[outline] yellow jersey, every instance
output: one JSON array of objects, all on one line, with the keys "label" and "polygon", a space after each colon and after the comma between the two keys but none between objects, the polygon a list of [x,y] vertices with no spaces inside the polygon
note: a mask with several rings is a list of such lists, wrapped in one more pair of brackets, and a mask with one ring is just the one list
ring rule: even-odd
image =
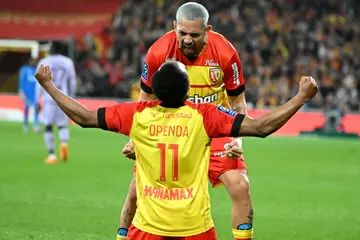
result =
[{"label": "yellow jersey", "polygon": [[211,138],[218,137],[238,136],[241,123],[244,116],[220,106],[208,103],[196,104],[186,100],[184,107],[176,108],[166,108],[158,101],[143,101],[145,102],[124,103],[98,110],[99,126],[104,129],[130,136],[135,145],[137,169],[136,174],[137,208],[133,222],[134,226],[143,231],[160,236],[179,237],[196,235],[207,231],[214,226],[210,211],[210,203],[207,180],[209,163]]}]

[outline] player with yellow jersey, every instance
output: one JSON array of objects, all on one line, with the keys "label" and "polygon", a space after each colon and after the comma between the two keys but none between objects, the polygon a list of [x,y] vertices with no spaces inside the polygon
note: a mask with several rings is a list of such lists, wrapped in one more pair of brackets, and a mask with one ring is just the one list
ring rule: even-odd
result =
[{"label": "player with yellow jersey", "polygon": [[[278,129],[283,125],[309,100],[316,94],[318,88],[314,80],[309,77],[303,77],[300,81],[299,94],[284,105],[257,119],[253,119],[220,106],[208,103],[196,104],[186,100],[189,87],[188,77],[184,65],[178,62],[170,62],[162,65],[153,78],[152,89],[159,100],[127,103],[122,103],[111,107],[101,108],[96,111],[90,111],[74,100],[61,92],[51,81],[51,72],[49,67],[41,66],[35,76],[39,82],[65,113],[76,123],[83,127],[94,127],[127,135],[133,138],[136,149],[138,168],[136,172],[136,181],[138,200],[138,206],[132,226],[129,230],[128,240],[166,240],[170,239],[185,240],[215,240],[216,236],[210,212],[210,205],[207,181],[207,177],[209,162],[209,145],[211,138],[229,136],[250,136],[265,137]],[[171,77],[172,81],[165,81]]]},{"label": "player with yellow jersey", "polygon": [[[245,114],[247,113],[245,98],[245,88],[240,59],[235,49],[229,41],[222,35],[213,31],[208,23],[208,14],[205,7],[197,3],[188,2],[182,5],[177,11],[176,20],[174,24],[174,30],[162,36],[151,46],[147,53],[141,77],[141,88],[139,100],[153,100],[153,93],[151,86],[153,74],[165,61],[175,60],[183,63],[186,67],[190,80],[189,100],[195,103],[209,102]],[[232,201],[232,224],[233,234],[244,236],[244,239],[251,239],[253,234],[252,220],[253,216],[246,165],[243,156],[232,156],[233,147],[241,147],[241,139],[225,137],[211,139],[210,164],[208,176],[213,187],[224,184]],[[133,179],[123,208],[117,240],[126,239],[126,232],[131,224],[132,217],[136,209],[136,193]],[[133,146],[128,150],[134,142],[130,142],[124,149],[124,154],[128,156],[127,152],[133,152]],[[240,232],[248,232],[246,236]]]}]

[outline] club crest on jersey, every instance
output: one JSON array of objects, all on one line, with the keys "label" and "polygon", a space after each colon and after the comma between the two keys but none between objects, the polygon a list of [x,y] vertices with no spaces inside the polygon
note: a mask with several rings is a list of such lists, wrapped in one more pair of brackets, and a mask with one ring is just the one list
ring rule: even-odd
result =
[{"label": "club crest on jersey", "polygon": [[236,112],[228,109],[222,106],[218,106],[217,109],[217,110],[226,114],[233,117],[237,114]]},{"label": "club crest on jersey", "polygon": [[145,62],[143,70],[141,75],[144,80],[147,81],[148,79],[148,64]]},{"label": "club crest on jersey", "polygon": [[210,68],[209,72],[209,76],[212,82],[215,83],[220,80],[221,76],[221,69],[219,68]]}]

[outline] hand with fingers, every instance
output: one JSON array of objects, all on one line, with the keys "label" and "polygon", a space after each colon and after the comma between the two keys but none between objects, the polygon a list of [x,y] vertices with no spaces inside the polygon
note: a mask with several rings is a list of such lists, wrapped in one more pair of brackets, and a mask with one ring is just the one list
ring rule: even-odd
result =
[{"label": "hand with fingers", "polygon": [[122,152],[125,156],[127,158],[134,160],[136,160],[135,149],[134,147],[134,143],[130,140],[124,147],[122,151]]},{"label": "hand with fingers", "polygon": [[241,156],[243,152],[243,151],[242,147],[239,142],[240,139],[234,139],[229,143],[229,147],[226,151],[226,155],[228,158],[235,159]]},{"label": "hand with fingers", "polygon": [[35,77],[41,86],[46,86],[46,85],[51,83],[52,79],[52,74],[49,66],[47,66],[41,65],[38,70],[35,74]]},{"label": "hand with fingers", "polygon": [[299,96],[301,96],[304,101],[307,102],[315,96],[319,89],[318,85],[317,84],[314,79],[310,76],[303,76],[300,81],[299,84]]}]

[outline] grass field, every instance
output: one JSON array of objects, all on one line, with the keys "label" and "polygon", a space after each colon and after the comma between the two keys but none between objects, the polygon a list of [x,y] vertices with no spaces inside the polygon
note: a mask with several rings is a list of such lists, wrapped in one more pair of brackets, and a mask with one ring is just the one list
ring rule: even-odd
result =
[{"label": "grass field", "polygon": [[[127,139],[122,136],[98,130],[83,129],[76,127],[71,127],[70,158],[68,164],[47,165],[43,164],[46,153],[42,135],[23,133],[21,124],[0,122],[0,240],[7,240],[61,240],[115,240],[119,215],[131,177],[132,161],[123,158],[120,152]],[[244,144],[245,155],[249,169],[255,213],[255,239],[262,240],[339,240],[356,240],[360,238],[360,140],[322,139],[309,139],[277,137],[271,137],[266,139],[245,139]],[[213,215],[220,240],[231,240],[230,213],[230,201],[224,188],[211,189]]]}]

